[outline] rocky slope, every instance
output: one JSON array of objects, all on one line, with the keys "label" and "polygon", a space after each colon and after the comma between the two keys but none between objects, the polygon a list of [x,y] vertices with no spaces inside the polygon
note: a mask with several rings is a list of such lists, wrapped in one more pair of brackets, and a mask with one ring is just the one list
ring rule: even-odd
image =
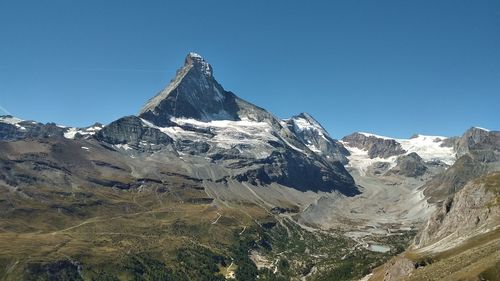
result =
[{"label": "rocky slope", "polygon": [[500,173],[493,173],[471,181],[453,196],[446,200],[443,204],[431,217],[416,237],[412,246],[404,253],[394,258],[382,267],[375,271],[369,280],[498,280],[499,276],[500,254],[499,256],[500,245]]}]

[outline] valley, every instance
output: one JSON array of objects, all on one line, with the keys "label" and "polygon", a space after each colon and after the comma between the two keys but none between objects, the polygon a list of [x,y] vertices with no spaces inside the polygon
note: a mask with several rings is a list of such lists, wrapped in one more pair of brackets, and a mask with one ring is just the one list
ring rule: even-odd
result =
[{"label": "valley", "polygon": [[500,159],[500,132],[473,127],[457,137],[415,135],[405,140],[358,132],[336,141],[309,113],[300,113],[287,119],[281,119],[225,90],[214,78],[212,66],[196,53],[189,53],[170,84],[147,102],[138,115],[125,116],[105,125],[97,123],[81,129],[5,116],[0,116],[0,280],[232,280],[440,280],[498,280],[498,228],[500,224],[498,198]]}]

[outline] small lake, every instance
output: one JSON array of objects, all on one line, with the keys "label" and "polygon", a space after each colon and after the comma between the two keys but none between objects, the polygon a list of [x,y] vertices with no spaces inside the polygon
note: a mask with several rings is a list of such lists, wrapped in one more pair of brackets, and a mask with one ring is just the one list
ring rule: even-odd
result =
[{"label": "small lake", "polygon": [[370,244],[368,248],[367,249],[371,251],[384,253],[390,251],[390,247],[382,245],[374,244]]}]

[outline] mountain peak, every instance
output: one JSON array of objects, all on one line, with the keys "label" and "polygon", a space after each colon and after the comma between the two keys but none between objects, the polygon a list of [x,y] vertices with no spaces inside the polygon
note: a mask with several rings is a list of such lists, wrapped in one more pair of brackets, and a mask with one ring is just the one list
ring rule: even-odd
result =
[{"label": "mountain peak", "polygon": [[215,79],[212,74],[212,68],[201,55],[191,52],[186,56],[183,67],[178,70],[174,79],[162,91],[152,98],[144,105],[138,116],[158,126],[169,126],[173,124],[171,118],[184,118],[193,119],[201,121],[228,120],[234,121],[243,119],[260,121],[265,120],[274,120],[275,124],[280,124],[273,116],[266,111],[239,98],[231,92],[225,90]]},{"label": "mountain peak", "polygon": [[194,52],[191,52],[186,56],[184,66],[189,66],[194,68],[205,75],[209,77],[212,77],[213,73],[211,65],[200,55]]}]

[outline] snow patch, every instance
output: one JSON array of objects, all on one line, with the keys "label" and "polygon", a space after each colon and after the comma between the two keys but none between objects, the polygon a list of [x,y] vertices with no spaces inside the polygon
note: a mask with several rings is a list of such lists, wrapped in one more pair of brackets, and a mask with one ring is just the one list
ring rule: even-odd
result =
[{"label": "snow patch", "polygon": [[[91,126],[93,127],[85,128],[79,128],[69,127],[64,133],[64,137],[68,139],[74,139],[77,133],[78,134],[85,136],[89,135],[93,135],[103,128],[99,126]],[[67,128],[66,127],[58,125],[58,127],[65,128]]]},{"label": "snow patch", "polygon": [[68,139],[74,139],[76,134],[79,131],[75,128],[70,128],[65,132],[64,133],[64,137]]},{"label": "snow patch", "polygon": [[127,144],[118,144],[114,145],[114,147],[127,151],[128,150],[132,150],[132,148]]},{"label": "snow patch", "polygon": [[398,156],[393,156],[386,158],[382,158],[378,157],[374,158],[369,158],[367,150],[361,149],[354,147],[349,146],[346,142],[342,142],[345,148],[349,151],[351,155],[347,157],[349,161],[346,167],[354,168],[354,169],[358,170],[361,176],[365,176],[368,168],[372,165],[377,162],[382,162],[389,163],[391,170],[396,164],[396,160]]},{"label": "snow patch", "polygon": [[0,116],[0,122],[9,124],[14,125],[18,124],[19,123],[25,121],[23,120],[12,116],[6,115],[8,116]]},{"label": "snow patch", "polygon": [[26,121],[12,116],[6,115],[8,116],[0,116],[0,122],[8,124],[13,125],[19,129],[21,130],[25,130],[27,129],[19,124],[20,123]]},{"label": "snow patch", "polygon": [[[284,142],[294,149],[303,153],[303,151],[281,139],[278,139],[273,133],[273,129],[271,125],[265,122],[259,122],[248,120],[230,121],[232,120],[215,120],[206,122],[188,118],[171,118],[171,121],[179,126],[159,127],[146,120],[141,119],[144,125],[149,127],[156,128],[170,137],[175,140],[181,140],[202,141],[211,145],[225,149],[236,149],[242,154],[251,154],[251,156],[260,159],[268,157],[271,150],[269,142],[273,141],[278,142]],[[191,127],[198,130],[196,131],[184,129],[181,127]]]},{"label": "snow patch", "polygon": [[396,139],[407,153],[415,152],[425,161],[441,161],[448,165],[452,165],[456,161],[455,153],[453,147],[445,147],[441,146],[448,137],[438,136],[432,136],[418,135],[417,137],[409,139]]}]

